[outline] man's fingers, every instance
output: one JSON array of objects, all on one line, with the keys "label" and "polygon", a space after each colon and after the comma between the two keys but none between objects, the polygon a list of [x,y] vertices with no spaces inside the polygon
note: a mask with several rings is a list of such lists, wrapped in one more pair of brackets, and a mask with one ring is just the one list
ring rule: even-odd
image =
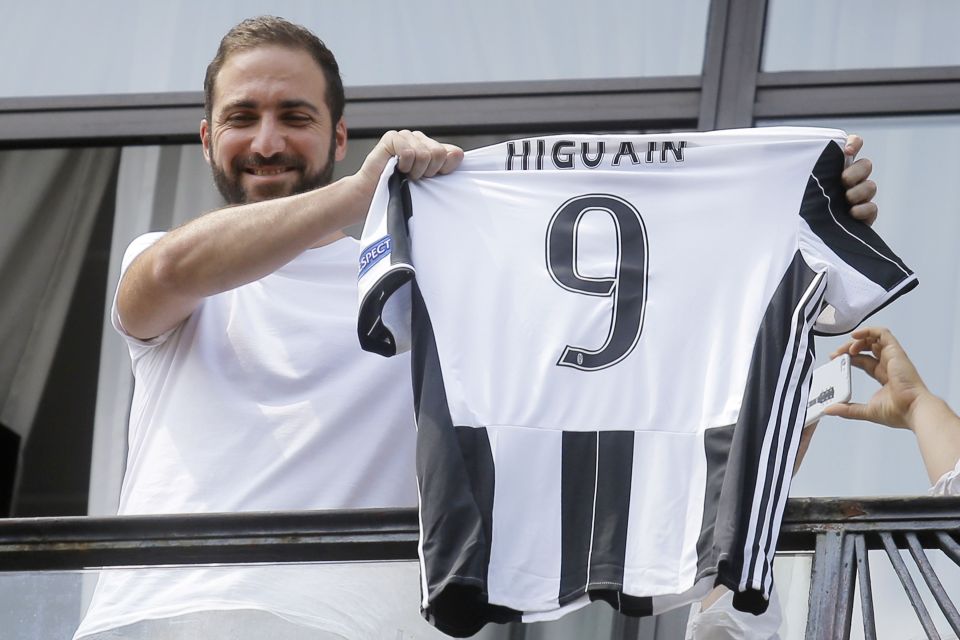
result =
[{"label": "man's fingers", "polygon": [[441,143],[430,138],[420,131],[410,131],[404,130],[397,132],[392,141],[394,153],[398,158],[398,168],[413,180],[451,172],[458,167],[463,157],[463,151],[458,146]]},{"label": "man's fingers", "polygon": [[854,162],[841,173],[841,179],[844,186],[848,189],[864,181],[871,175],[873,167],[872,163],[869,159],[863,158]]},{"label": "man's fingers", "polygon": [[416,180],[424,176],[433,160],[432,147],[429,140],[420,132],[413,132],[405,130],[399,132],[395,145],[398,157],[398,166],[411,180]]},{"label": "man's fingers", "polygon": [[865,180],[850,188],[846,192],[846,198],[851,205],[857,205],[867,203],[873,199],[877,192],[877,186],[875,182],[871,180]]},{"label": "man's fingers", "polygon": [[395,133],[389,142],[393,153],[398,159],[397,165],[400,171],[404,172],[410,178],[415,180],[422,176],[430,161],[430,151],[426,146],[412,131],[402,130]]},{"label": "man's fingers", "polygon": [[845,149],[844,151],[846,155],[853,157],[860,151],[863,145],[863,140],[861,136],[854,134],[850,134],[847,139]]},{"label": "man's fingers", "polygon": [[847,188],[845,196],[851,206],[850,213],[853,217],[869,225],[873,224],[878,214],[878,206],[872,201],[877,192],[877,186],[875,182],[867,179],[870,175],[873,167],[871,161],[865,158],[856,161],[842,172],[841,177],[843,185]]},{"label": "man's fingers", "polygon": [[443,144],[445,153],[444,156],[444,161],[438,171],[439,174],[449,174],[459,166],[462,161],[464,156],[464,152],[460,147],[449,144]]},{"label": "man's fingers", "polygon": [[414,131],[413,134],[418,140],[422,147],[428,155],[427,163],[420,177],[431,177],[437,174],[444,164],[446,159],[447,151],[444,145],[428,137],[420,131]]},{"label": "man's fingers", "polygon": [[868,225],[872,225],[878,216],[878,206],[872,202],[866,202],[868,203],[859,204],[851,207],[850,212],[851,216],[860,221]]},{"label": "man's fingers", "polygon": [[364,162],[361,173],[370,180],[377,180],[385,164],[394,156],[397,160],[397,168],[409,178],[414,180],[435,175],[439,173],[449,173],[458,167],[463,157],[463,151],[459,147],[438,142],[428,137],[421,132],[408,130],[396,131],[391,130],[385,133],[378,144]]}]

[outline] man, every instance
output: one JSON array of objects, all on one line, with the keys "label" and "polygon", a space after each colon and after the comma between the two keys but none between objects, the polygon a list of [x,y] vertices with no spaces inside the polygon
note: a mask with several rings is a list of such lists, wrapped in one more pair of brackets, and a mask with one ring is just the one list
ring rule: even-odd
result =
[{"label": "man", "polygon": [[[340,229],[363,220],[380,174],[389,157],[398,156],[400,168],[413,180],[451,172],[459,164],[463,151],[410,131],[386,132],[357,173],[331,184],[333,162],[344,158],[347,140],[342,86],[335,58],[309,31],[277,18],[261,17],[239,23],[225,36],[204,80],[206,115],[200,130],[204,153],[220,191],[231,206],[207,214],[171,232],[140,237],[128,249],[111,319],[129,344],[137,382],[131,412],[128,462],[118,511],[123,514],[413,506],[416,502],[413,466],[413,414],[406,358],[383,359],[360,351],[356,336],[356,267],[360,246]],[[397,617],[416,614],[416,578],[402,573],[378,574],[365,565],[312,571],[287,567],[131,571],[105,573],[78,638],[122,627],[124,637],[150,637],[150,625],[185,629],[183,637],[199,637],[196,624],[211,624],[214,635],[238,620],[308,628],[312,637],[393,638],[425,637],[433,631]],[[848,195],[858,216],[871,219],[876,216],[869,162],[860,160],[847,170]],[[264,637],[264,628],[239,623],[229,637]],[[270,628],[277,637],[295,637],[293,627]],[[853,137],[847,153],[855,154],[862,142]],[[217,617],[216,610],[231,610],[230,617]]]},{"label": "man", "polygon": [[[384,165],[394,155],[413,179],[451,171],[461,160],[462,150],[407,131],[386,133],[356,174],[330,185],[334,163],[347,152],[343,89],[334,55],[305,29],[273,17],[244,21],[226,35],[207,72],[201,141],[217,185],[229,205],[166,234],[149,234],[134,241],[127,252],[112,319],[129,344],[136,380],[129,432],[129,456],[120,501],[120,514],[316,509],[415,506],[413,410],[406,362],[394,363],[360,350],[356,335],[356,274],[360,247],[340,229],[362,221]],[[418,616],[416,568],[407,566],[205,568],[104,573],[78,638],[119,628],[125,637],[150,637],[180,629],[178,637],[238,635],[292,637],[302,629],[339,638],[420,637],[435,632]],[[200,612],[236,610],[229,618]],[[234,632],[223,625],[244,621]]]}]

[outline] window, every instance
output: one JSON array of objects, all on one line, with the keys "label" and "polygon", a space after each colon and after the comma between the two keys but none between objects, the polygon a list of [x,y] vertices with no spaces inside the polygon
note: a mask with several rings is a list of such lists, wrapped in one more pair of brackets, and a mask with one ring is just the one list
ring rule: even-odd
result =
[{"label": "window", "polygon": [[451,3],[440,0],[416,0],[400,3],[384,0],[350,3],[254,0],[242,3],[197,3],[184,0],[147,4],[105,0],[94,10],[82,4],[38,3],[16,7],[0,27],[0,55],[25,62],[8,66],[0,83],[0,96],[35,96],[200,91],[206,66],[214,54],[219,37],[240,20],[263,13],[283,16],[313,29],[339,57],[345,86],[388,85],[690,75],[700,74],[706,36],[708,0],[669,2],[614,0],[591,2],[539,0],[521,3],[499,0],[477,3]]},{"label": "window", "polygon": [[851,0],[840,2],[829,0],[814,0],[799,2],[792,0],[771,0],[768,6],[766,33],[762,66],[763,71],[857,69],[960,65],[960,47],[956,47],[956,25],[960,23],[960,4],[946,0],[919,0],[915,2],[904,2],[897,0]]}]

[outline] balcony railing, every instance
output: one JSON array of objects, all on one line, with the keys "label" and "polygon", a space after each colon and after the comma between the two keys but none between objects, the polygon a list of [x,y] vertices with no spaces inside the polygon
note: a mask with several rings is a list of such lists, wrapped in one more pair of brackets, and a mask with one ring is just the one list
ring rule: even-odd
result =
[{"label": "balcony railing", "polygon": [[[100,518],[84,517],[0,519],[0,571],[68,570],[110,566],[270,563],[331,561],[412,560],[417,558],[417,515],[412,509],[380,509],[372,510],[171,515]],[[855,586],[859,583],[864,638],[885,637],[877,634],[868,550],[884,550],[928,638],[940,638],[900,549],[908,550],[916,569],[953,632],[960,635],[960,619],[953,594],[947,592],[928,557],[928,550],[938,550],[960,566],[960,497],[911,497],[907,498],[821,499],[791,499],[786,510],[778,547],[779,552],[812,552],[813,560],[806,631],[806,639],[849,639],[855,601]],[[623,638],[635,637],[635,625],[622,625]]]}]

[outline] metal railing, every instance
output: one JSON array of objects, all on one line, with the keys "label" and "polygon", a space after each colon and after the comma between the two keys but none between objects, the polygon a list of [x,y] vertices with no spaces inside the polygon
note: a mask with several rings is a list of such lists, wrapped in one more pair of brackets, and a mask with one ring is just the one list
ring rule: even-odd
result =
[{"label": "metal railing", "polygon": [[[410,508],[314,512],[273,512],[110,517],[25,518],[0,520],[0,571],[67,570],[109,566],[229,563],[397,560],[412,560],[417,558],[417,514]],[[859,581],[864,638],[877,638],[868,550],[885,550],[928,638],[940,638],[900,550],[906,549],[953,631],[960,636],[960,615],[926,555],[926,550],[939,550],[960,566],[960,497],[926,497],[845,499],[825,498],[790,499],[778,543],[779,552],[813,552],[806,639],[847,639],[850,635],[856,585]]]},{"label": "metal railing", "polygon": [[926,550],[939,550],[960,566],[960,497],[921,497],[900,498],[832,499],[792,499],[785,517],[778,549],[784,551],[814,550],[814,555],[809,594],[809,609],[806,632],[806,639],[849,639],[853,612],[855,587],[859,581],[864,637],[868,640],[878,638],[868,551],[884,549],[928,638],[940,638],[900,550],[907,549],[919,572],[954,633],[960,635],[960,620],[955,603],[943,587],[926,554]]}]

